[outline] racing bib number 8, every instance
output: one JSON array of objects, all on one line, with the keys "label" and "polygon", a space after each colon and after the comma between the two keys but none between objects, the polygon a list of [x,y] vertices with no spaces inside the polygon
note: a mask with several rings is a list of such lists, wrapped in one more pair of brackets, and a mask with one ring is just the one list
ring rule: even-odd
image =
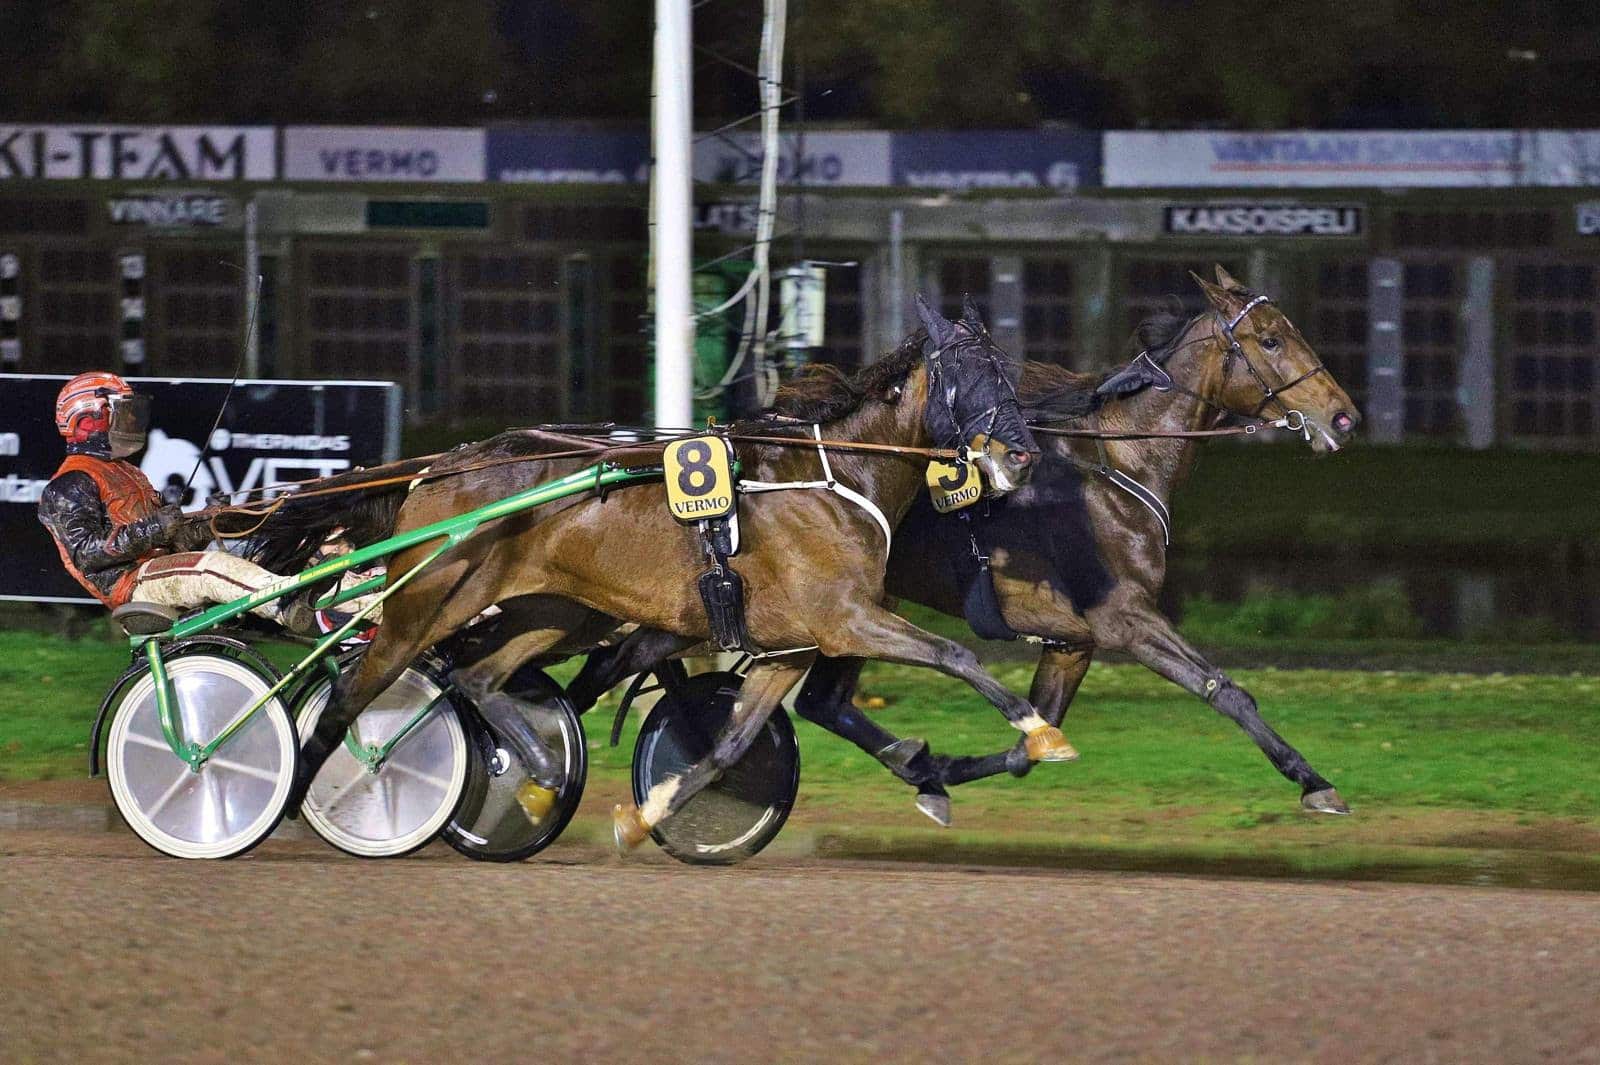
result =
[{"label": "racing bib number 8", "polygon": [[982,492],[981,478],[975,462],[959,460],[952,462],[933,460],[928,463],[926,478],[934,509],[940,513],[947,513],[967,507],[977,502]]},{"label": "racing bib number 8", "polygon": [[676,441],[666,447],[664,454],[665,480],[669,510],[678,521],[689,523],[725,516],[734,510],[734,485],[731,468],[731,448],[726,440],[713,436],[703,436]]}]

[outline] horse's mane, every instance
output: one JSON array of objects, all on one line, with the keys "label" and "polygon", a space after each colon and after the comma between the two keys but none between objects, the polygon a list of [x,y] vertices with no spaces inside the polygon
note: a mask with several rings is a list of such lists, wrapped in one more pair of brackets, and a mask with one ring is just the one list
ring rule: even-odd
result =
[{"label": "horse's mane", "polygon": [[[1091,413],[1116,397],[1097,394],[1096,388],[1121,366],[1100,374],[1075,372],[1054,364],[1031,362],[1026,363],[1018,394],[1026,418],[1031,421],[1067,420]],[[1146,351],[1157,364],[1164,364],[1177,350],[1182,337],[1193,320],[1176,296],[1169,296],[1162,307],[1139,322],[1128,341],[1125,357],[1130,359]]]},{"label": "horse's mane", "polygon": [[777,391],[772,408],[773,413],[809,422],[824,423],[848,416],[858,410],[869,397],[882,395],[893,385],[903,380],[918,363],[926,338],[926,332],[919,329],[892,351],[850,376],[828,364],[813,364],[803,368]]},{"label": "horse's mane", "polygon": [[1176,350],[1177,343],[1195,317],[1187,314],[1181,301],[1176,295],[1168,295],[1160,309],[1140,321],[1128,341],[1127,357],[1131,358],[1147,351],[1158,364],[1164,364]]}]

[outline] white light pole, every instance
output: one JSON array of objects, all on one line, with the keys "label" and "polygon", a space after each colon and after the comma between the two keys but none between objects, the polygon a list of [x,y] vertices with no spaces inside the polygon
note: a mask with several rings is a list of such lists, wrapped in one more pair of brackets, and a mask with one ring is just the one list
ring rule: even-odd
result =
[{"label": "white light pole", "polygon": [[654,278],[655,419],[658,426],[685,427],[692,425],[692,352],[694,337],[692,298],[692,72],[691,49],[692,22],[689,0],[655,0],[653,128],[655,161],[652,186],[654,226]]}]

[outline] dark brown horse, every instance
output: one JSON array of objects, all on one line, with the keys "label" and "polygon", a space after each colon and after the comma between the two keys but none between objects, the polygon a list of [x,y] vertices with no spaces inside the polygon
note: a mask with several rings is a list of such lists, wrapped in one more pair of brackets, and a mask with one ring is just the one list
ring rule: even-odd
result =
[{"label": "dark brown horse", "polygon": [[[885,584],[892,595],[970,619],[983,605],[982,575],[960,563],[985,552],[991,559],[994,597],[1005,627],[1047,641],[1029,696],[1046,720],[1059,726],[1097,648],[1124,651],[1239,724],[1284,776],[1299,785],[1306,810],[1348,813],[1333,786],[1261,719],[1255,700],[1183,639],[1155,604],[1166,572],[1167,504],[1196,458],[1196,439],[1171,436],[1110,441],[1046,435],[1044,456],[1030,483],[969,529],[917,504],[898,530]],[[1290,320],[1268,302],[1260,301],[1217,267],[1218,285],[1197,278],[1213,310],[1192,319],[1160,315],[1140,327],[1141,356],[1104,380],[1043,364],[1027,365],[1021,395],[1031,422],[1131,435],[1193,432],[1213,428],[1230,415],[1290,417],[1317,451],[1336,450],[1358,422],[1355,407]],[[851,701],[863,661],[818,658],[795,704],[799,714],[857,743],[918,789],[918,807],[942,824],[950,823],[946,786],[1008,771],[1021,775],[1032,765],[1018,749],[974,759],[933,756],[921,740],[900,740],[855,708]],[[603,672],[586,670],[573,692],[580,705],[615,674],[641,667],[661,647],[640,633]]]},{"label": "dark brown horse", "polygon": [[[527,659],[585,651],[620,623],[633,623],[692,642],[711,635],[695,581],[706,565],[698,536],[669,515],[660,483],[565,501],[495,521],[449,552],[388,599],[378,636],[307,742],[294,804],[353,718],[421,652],[451,636],[493,604],[515,612],[517,635],[452,678],[517,748],[538,787],[553,791],[556,764],[508,704],[500,685]],[[870,501],[894,527],[922,490],[927,458],[916,454],[872,455],[765,444],[740,446],[743,479],[771,483],[809,482],[813,488],[747,494],[740,508],[741,549],[732,563],[745,582],[748,632],[769,653],[747,674],[732,721],[710,759],[652,791],[642,809],[618,807],[618,841],[631,847],[742,754],[775,706],[817,655],[862,656],[934,668],[970,683],[1026,735],[1030,757],[1058,760],[1068,748],[1059,732],[981,669],[972,651],[913,626],[884,607],[885,534],[868,508],[830,488],[836,482]],[[790,392],[789,409],[829,438],[927,449],[980,440],[991,487],[1002,491],[1025,481],[1038,451],[1021,417],[1013,386],[1020,368],[994,346],[981,326],[949,323],[918,299],[925,330],[853,379],[815,373]],[[583,459],[540,460],[561,437],[513,432],[448,454],[403,501],[393,531],[403,532],[511,495],[525,486],[580,469]],[[388,562],[392,582],[426,556],[432,545],[400,553]],[[785,430],[803,442],[812,427],[760,421],[753,427],[768,435]],[[528,462],[480,468],[484,460],[524,454]]]}]

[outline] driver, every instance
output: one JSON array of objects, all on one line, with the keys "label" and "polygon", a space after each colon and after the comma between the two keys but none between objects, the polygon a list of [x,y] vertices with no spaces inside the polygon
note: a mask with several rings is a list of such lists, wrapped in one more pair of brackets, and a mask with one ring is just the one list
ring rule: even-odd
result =
[{"label": "driver", "polygon": [[[65,568],[83,587],[111,609],[135,600],[183,610],[232,600],[258,591],[282,579],[254,563],[221,550],[203,550],[213,537],[204,518],[186,516],[177,505],[165,505],[140,469],[125,459],[144,448],[150,408],[148,397],[137,393],[119,376],[104,372],[87,372],[70,379],[58,394],[55,410],[56,427],[67,443],[67,457],[39,497],[38,516],[56,543]],[[259,605],[251,612],[305,636],[319,633],[314,610],[303,598],[285,597]]]}]

